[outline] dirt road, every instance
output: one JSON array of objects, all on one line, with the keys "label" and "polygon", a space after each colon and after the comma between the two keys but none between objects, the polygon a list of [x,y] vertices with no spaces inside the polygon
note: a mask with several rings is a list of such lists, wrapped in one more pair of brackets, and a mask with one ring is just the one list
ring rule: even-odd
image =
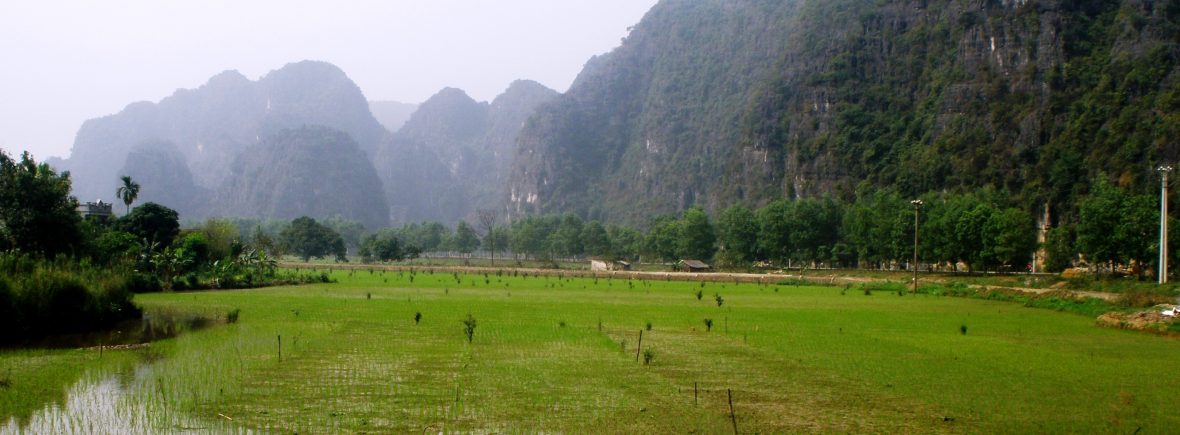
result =
[{"label": "dirt road", "polygon": [[[716,272],[706,273],[677,272],[619,271],[602,271],[500,267],[440,266],[420,266],[368,264],[327,264],[292,262],[281,262],[280,266],[286,268],[313,269],[355,270],[420,271],[474,273],[478,274],[504,272],[514,272],[537,276],[576,277],[678,281],[692,281],[772,284],[790,280],[796,280],[825,285],[841,285],[871,282],[887,282],[888,280],[875,278],[844,276],[818,271],[813,273],[797,274],[770,273],[764,274]],[[1035,294],[1040,294],[1062,290],[1058,289],[973,285],[969,288],[980,289],[986,288],[1012,290]],[[1118,298],[1118,294],[1105,292],[1064,290],[1078,297],[1089,297],[1112,301]]]}]

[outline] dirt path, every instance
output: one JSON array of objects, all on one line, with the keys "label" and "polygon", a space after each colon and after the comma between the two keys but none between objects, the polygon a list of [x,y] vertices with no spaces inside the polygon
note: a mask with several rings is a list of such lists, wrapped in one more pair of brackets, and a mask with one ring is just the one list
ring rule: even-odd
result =
[{"label": "dirt path", "polygon": [[[818,284],[837,285],[889,281],[884,279],[863,277],[841,276],[820,271],[810,274],[791,274],[771,273],[763,274],[718,272],[702,273],[680,272],[616,271],[602,271],[501,267],[446,266],[421,266],[366,264],[330,264],[291,262],[280,262],[280,266],[286,268],[308,269],[416,271],[475,273],[517,272],[537,276],[576,277],[678,281],[694,281],[748,283],[764,283],[771,284],[789,280],[800,280]],[[968,285],[974,289],[1000,289],[1021,291],[1026,293],[1039,294],[1057,291],[1066,291],[1078,297],[1089,297],[1112,301],[1119,297],[1117,293],[1036,288],[977,285]]]}]

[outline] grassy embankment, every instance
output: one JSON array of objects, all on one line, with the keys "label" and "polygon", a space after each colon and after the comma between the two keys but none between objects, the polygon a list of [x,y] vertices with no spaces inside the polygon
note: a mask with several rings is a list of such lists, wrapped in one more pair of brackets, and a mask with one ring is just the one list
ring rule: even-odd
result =
[{"label": "grassy embankment", "polygon": [[[339,283],[239,291],[139,295],[136,300],[150,310],[194,310],[213,314],[241,308],[240,322],[158,343],[150,349],[164,357],[151,363],[150,374],[135,378],[137,401],[151,404],[152,415],[188,415],[206,423],[300,431],[418,432],[423,430],[492,431],[639,432],[732,431],[727,390],[732,390],[736,421],[741,432],[857,431],[894,432],[1103,432],[1164,431],[1180,422],[1169,406],[1178,387],[1180,340],[1096,327],[1092,318],[993,301],[815,287],[719,283],[569,279],[435,273],[337,271]],[[652,350],[651,364],[636,361],[639,330],[643,329],[643,348]],[[20,354],[4,353],[2,360],[20,372],[28,363]],[[469,345],[461,321],[470,313],[478,322]],[[12,387],[0,392],[5,397],[26,380],[15,374]],[[61,351],[48,358],[71,358],[81,351]],[[712,332],[706,332],[705,318],[713,319]]]}]

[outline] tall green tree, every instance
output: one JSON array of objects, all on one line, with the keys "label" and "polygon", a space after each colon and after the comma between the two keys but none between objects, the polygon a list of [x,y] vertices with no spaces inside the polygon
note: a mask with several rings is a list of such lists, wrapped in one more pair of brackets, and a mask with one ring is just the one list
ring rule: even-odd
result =
[{"label": "tall green tree", "polygon": [[402,260],[405,256],[402,243],[398,236],[397,231],[390,229],[385,229],[364,237],[358,252],[364,262],[378,261],[385,262]]},{"label": "tall green tree", "polygon": [[858,262],[862,267],[867,263],[879,265],[883,262],[908,258],[912,250],[913,224],[913,208],[907,199],[894,191],[876,191],[860,196],[848,209],[844,216],[842,231],[847,241],[857,253]]},{"label": "tall green tree", "polygon": [[285,228],[280,233],[279,238],[286,251],[299,256],[304,262],[314,258],[322,258],[333,254],[337,261],[346,261],[346,253],[344,241],[340,235],[330,228],[317,222],[312,218],[305,216],[295,219]]},{"label": "tall green tree", "polygon": [[130,214],[130,205],[137,199],[140,189],[140,185],[132,180],[130,176],[125,175],[120,178],[122,185],[117,189],[116,194],[125,204],[127,209],[127,213]]},{"label": "tall green tree", "polygon": [[643,245],[643,235],[637,230],[633,228],[616,225],[612,225],[606,230],[610,239],[611,255],[614,259],[622,259],[634,261],[638,259]]},{"label": "tall green tree", "polygon": [[1079,201],[1079,220],[1076,227],[1077,239],[1077,247],[1087,260],[1094,263],[1113,265],[1119,262],[1122,248],[1117,235],[1121,222],[1124,196],[1118,187],[1113,185],[1104,177],[1100,177],[1092,186],[1091,193]]},{"label": "tall green tree", "polygon": [[791,257],[798,261],[807,261],[820,262],[830,258],[831,250],[838,241],[840,236],[840,224],[842,217],[842,211],[840,205],[830,198],[823,199],[805,199],[794,202],[790,221],[787,226],[790,230]]},{"label": "tall green tree", "polygon": [[473,227],[465,221],[459,221],[451,242],[451,247],[457,251],[464,254],[469,254],[475,251],[480,246],[480,240]]},{"label": "tall green tree", "polygon": [[1072,226],[1063,225],[1050,229],[1048,232],[1043,247],[1045,251],[1045,269],[1049,272],[1060,272],[1071,266],[1073,261],[1076,257],[1077,252],[1074,246]]},{"label": "tall green tree", "polygon": [[787,265],[792,250],[791,239],[793,212],[793,205],[791,201],[786,199],[777,199],[758,210],[757,215],[759,226],[759,245],[760,250],[766,258]]},{"label": "tall green tree", "polygon": [[683,258],[710,261],[716,252],[716,238],[715,231],[706,213],[698,207],[694,207],[685,211],[682,219],[681,234],[678,245],[678,250]]},{"label": "tall green tree", "polygon": [[1120,260],[1127,264],[1134,265],[1137,272],[1142,273],[1144,265],[1158,262],[1159,248],[1159,224],[1160,220],[1159,200],[1156,195],[1132,195],[1124,198],[1120,211],[1121,219],[1118,226],[1115,230],[1115,237],[1120,248]]},{"label": "tall green tree", "polygon": [[552,252],[550,248],[550,235],[557,226],[558,222],[556,216],[543,216],[531,215],[512,223],[512,232],[509,244],[513,252],[519,256],[531,257],[537,259],[546,259],[551,258]]},{"label": "tall green tree", "polygon": [[1014,208],[1006,208],[994,212],[985,227],[988,238],[987,248],[991,264],[996,266],[1003,265],[1011,266],[1015,270],[1024,270],[1025,266],[1032,260],[1032,255],[1036,247],[1036,231],[1034,219],[1030,214],[1022,210]]},{"label": "tall green tree", "polygon": [[346,218],[339,213],[327,219],[324,219],[321,223],[337,232],[343,240],[347,249],[358,250],[363,241],[366,230],[362,222],[355,220]]},{"label": "tall green tree", "polygon": [[975,269],[981,266],[986,267],[994,264],[994,259],[988,249],[988,241],[987,226],[995,211],[992,205],[977,201],[974,206],[959,215],[954,228],[954,242],[962,251],[971,269]]},{"label": "tall green tree", "polygon": [[731,264],[748,263],[756,260],[758,251],[758,234],[759,228],[757,218],[753,211],[739,204],[735,204],[723,211],[718,219],[718,237],[722,259],[726,263]]},{"label": "tall green tree", "polygon": [[672,261],[678,260],[680,252],[678,246],[682,231],[682,222],[671,216],[664,215],[653,218],[643,244],[642,249],[643,256],[651,260]]},{"label": "tall green tree", "polygon": [[140,240],[144,241],[150,246],[156,246],[162,249],[171,245],[174,239],[179,233],[179,224],[178,213],[173,209],[151,202],[139,206],[117,222],[117,226],[121,229],[136,236]]},{"label": "tall green tree", "polygon": [[584,251],[584,245],[581,237],[583,231],[584,223],[580,217],[572,213],[566,213],[561,216],[561,221],[551,239],[553,248],[558,255],[565,256],[575,256],[582,255]]},{"label": "tall green tree", "polygon": [[611,241],[606,228],[598,220],[592,220],[584,226],[581,237],[585,253],[591,256],[601,258],[607,258],[611,256]]},{"label": "tall green tree", "polygon": [[69,253],[82,243],[79,215],[76,210],[78,205],[77,201],[69,195],[71,184],[68,172],[58,174],[46,164],[37,164],[28,152],[23,153],[18,163],[0,149],[0,250],[15,249],[52,256],[61,253]]}]

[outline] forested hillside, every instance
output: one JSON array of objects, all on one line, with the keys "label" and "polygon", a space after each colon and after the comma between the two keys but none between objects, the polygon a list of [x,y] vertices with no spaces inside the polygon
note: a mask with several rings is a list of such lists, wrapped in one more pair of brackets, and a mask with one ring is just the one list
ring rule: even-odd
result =
[{"label": "forested hillside", "polygon": [[1180,79],[1176,66],[1180,51],[1180,4],[1139,0],[1085,1],[667,0],[653,8],[618,49],[590,61],[567,94],[541,107],[524,128],[510,186],[510,208],[517,213],[573,211],[591,218],[634,223],[697,205],[715,213],[734,202],[758,207],[775,199],[830,196],[850,202],[874,189],[895,189],[905,197],[943,190],[968,192],[990,185],[1012,204],[1033,212],[1049,205],[1054,220],[1076,216],[1076,202],[1102,173],[1128,191],[1145,192],[1157,183],[1154,164],[1179,158],[1174,138],[1180,136]]}]

